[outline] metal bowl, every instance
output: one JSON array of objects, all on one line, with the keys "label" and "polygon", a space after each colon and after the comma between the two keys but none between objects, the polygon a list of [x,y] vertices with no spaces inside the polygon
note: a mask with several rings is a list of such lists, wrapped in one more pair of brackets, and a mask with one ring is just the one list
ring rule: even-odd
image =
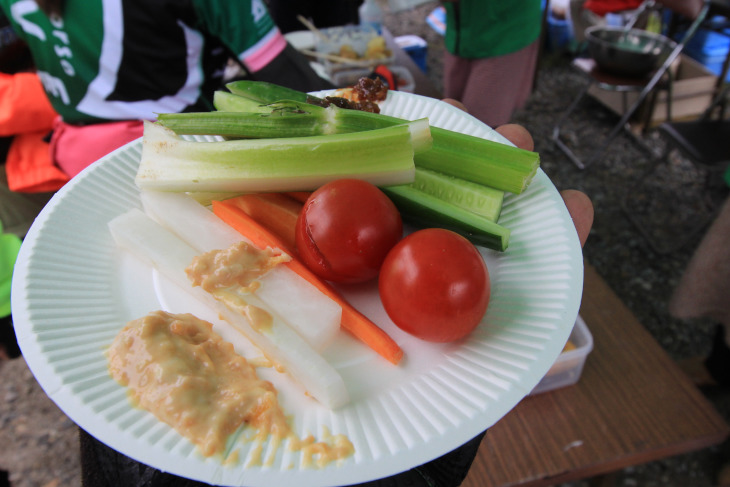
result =
[{"label": "metal bowl", "polygon": [[609,73],[623,76],[642,77],[657,69],[666,59],[677,43],[664,36],[639,29],[630,29],[626,31],[621,27],[613,27],[595,26],[586,29],[585,34],[588,44],[588,53],[596,62],[601,69]]}]

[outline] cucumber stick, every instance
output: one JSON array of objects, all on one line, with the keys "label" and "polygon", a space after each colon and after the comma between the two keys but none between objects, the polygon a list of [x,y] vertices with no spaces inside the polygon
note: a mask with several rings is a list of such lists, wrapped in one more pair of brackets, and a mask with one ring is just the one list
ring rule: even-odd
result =
[{"label": "cucumber stick", "polygon": [[214,92],[213,105],[217,111],[223,111],[264,113],[268,113],[272,110],[264,104],[248,98],[219,90]]},{"label": "cucumber stick", "polygon": [[504,192],[493,188],[477,184],[433,171],[416,167],[415,179],[411,186],[440,199],[495,222],[498,220],[502,208],[504,197]]},{"label": "cucumber stick", "polygon": [[383,190],[394,203],[401,213],[405,220],[419,226],[434,227],[449,229],[466,237],[474,244],[499,251],[505,251],[509,244],[510,231],[503,226],[417,189],[409,185],[399,185],[382,188]]},{"label": "cucumber stick", "polygon": [[[288,100],[262,105],[237,95],[227,94],[228,101],[220,103],[227,109],[222,111],[195,113],[191,112],[158,114],[157,122],[169,128],[179,135],[217,135],[233,138],[274,138],[297,137],[343,133],[350,133],[389,127],[408,122],[395,119],[384,119],[377,117],[361,117],[362,112],[342,109],[332,106],[326,108],[295,101]],[[245,109],[247,103],[255,103],[253,111],[236,111],[238,105]],[[247,100],[240,104],[234,98]]]},{"label": "cucumber stick", "polygon": [[264,104],[282,100],[290,100],[315,104],[324,104],[323,100],[303,92],[267,82],[244,80],[229,82],[226,87],[231,93],[257,101]]},{"label": "cucumber stick", "polygon": [[430,148],[430,133],[427,119],[382,129],[346,134],[275,139],[256,139],[197,142],[184,140],[167,128],[152,122],[145,122],[141,160],[135,180],[139,189],[185,192],[265,192],[313,190],[327,182],[345,177],[357,177],[378,185],[409,184],[414,178],[413,153]]}]

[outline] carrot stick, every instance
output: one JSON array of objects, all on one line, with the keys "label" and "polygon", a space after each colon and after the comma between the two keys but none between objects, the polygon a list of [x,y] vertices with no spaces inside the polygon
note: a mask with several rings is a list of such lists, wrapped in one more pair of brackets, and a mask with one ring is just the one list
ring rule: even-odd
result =
[{"label": "carrot stick", "polygon": [[300,191],[298,192],[290,192],[284,193],[288,196],[304,204],[309,196],[310,196],[312,192],[306,191]]},{"label": "carrot stick", "polygon": [[[330,285],[318,277],[296,258],[292,256],[292,260],[286,263],[292,270],[314,285],[322,292],[338,303],[342,308],[341,326],[393,364],[398,364],[403,356],[403,351],[397,343],[384,331],[351,305]],[[239,208],[226,201],[212,201],[213,210],[216,215],[247,238],[254,244],[262,248],[270,247],[287,250],[285,243],[277,236],[258,223]]]},{"label": "carrot stick", "polygon": [[225,200],[226,202],[238,207],[253,219],[283,240],[288,252],[295,248],[295,232],[296,222],[303,204],[283,193],[253,193],[239,196]]}]

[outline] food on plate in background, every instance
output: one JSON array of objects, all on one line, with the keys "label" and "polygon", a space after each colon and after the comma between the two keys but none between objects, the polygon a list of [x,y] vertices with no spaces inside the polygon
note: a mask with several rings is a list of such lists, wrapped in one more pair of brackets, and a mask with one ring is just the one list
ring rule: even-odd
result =
[{"label": "food on plate in background", "polygon": [[357,61],[360,60],[381,60],[390,58],[392,55],[392,51],[388,49],[385,40],[382,36],[375,36],[368,40],[364,53],[358,53],[356,49],[350,44],[344,44],[340,45],[339,50],[335,53],[331,53],[343,58]]},{"label": "food on plate in background", "polygon": [[354,60],[359,59],[359,55],[354,49],[353,47],[347,44],[343,44],[340,48],[337,54],[339,56],[346,59],[350,59]]},{"label": "food on plate in background", "polygon": [[367,44],[365,53],[363,57],[366,59],[386,59],[392,56],[392,52],[389,48],[388,50],[385,39],[381,36],[377,36],[370,39]]}]

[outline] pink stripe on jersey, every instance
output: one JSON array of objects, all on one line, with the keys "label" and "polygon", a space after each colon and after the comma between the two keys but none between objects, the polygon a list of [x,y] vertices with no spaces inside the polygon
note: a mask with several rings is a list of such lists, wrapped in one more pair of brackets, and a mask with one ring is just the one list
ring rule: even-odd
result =
[{"label": "pink stripe on jersey", "polygon": [[286,46],[286,40],[278,28],[274,27],[269,33],[256,44],[242,53],[240,56],[241,61],[253,72],[260,70],[270,63],[273,59],[281,53]]}]

